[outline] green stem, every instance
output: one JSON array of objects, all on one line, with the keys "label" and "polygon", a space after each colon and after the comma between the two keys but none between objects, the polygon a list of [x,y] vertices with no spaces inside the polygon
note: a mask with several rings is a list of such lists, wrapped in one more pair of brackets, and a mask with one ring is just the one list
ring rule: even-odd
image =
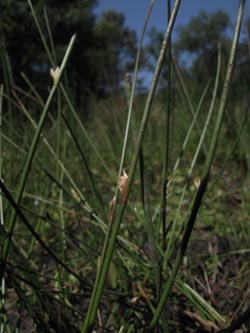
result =
[{"label": "green stem", "polygon": [[[63,60],[59,71],[57,76],[54,80],[54,83],[45,105],[35,134],[29,150],[23,170],[19,186],[17,190],[16,201],[17,205],[20,205],[23,193],[28,177],[31,166],[36,150],[39,140],[42,135],[42,130],[45,123],[46,118],[49,111],[49,108],[54,96],[57,89],[71,52],[75,41],[76,36],[74,35],[71,39]],[[9,248],[15,225],[17,214],[16,210],[13,210],[12,214],[10,218],[9,229],[9,236],[4,243],[3,248],[2,257],[3,255],[2,265],[4,266],[8,256]]]},{"label": "green stem", "polygon": [[50,248],[42,239],[29,222],[23,213],[16,201],[15,201],[3,182],[0,179],[0,188],[11,205],[15,211],[17,216],[18,215],[25,225],[30,232],[36,239],[51,257],[68,272],[78,279],[80,281],[86,283],[86,285],[88,285],[87,281],[85,281],[77,274],[69,268],[69,265],[62,261]]},{"label": "green stem", "polygon": [[[137,80],[141,53],[143,41],[148,21],[154,4],[155,0],[151,0],[146,16],[143,27],[139,43],[138,48],[136,59],[133,82],[131,88],[131,78],[128,73],[125,77],[125,86],[128,102],[128,114],[125,131],[123,142],[123,146],[120,161],[118,175],[118,179],[122,172],[124,165],[125,157],[127,149],[129,130],[130,130],[132,113],[133,113],[134,101],[135,92]],[[118,186],[116,186],[115,194],[115,198],[118,198],[119,192]],[[115,216],[116,209],[117,205],[117,199],[113,209],[113,216]],[[133,122],[132,126],[135,133],[135,126]]]},{"label": "green stem", "polygon": [[[177,223],[185,193],[188,186],[188,182],[191,177],[192,174],[199,154],[207,132],[209,123],[210,123],[215,104],[216,96],[217,94],[219,81],[221,64],[221,52],[219,47],[218,58],[218,62],[215,82],[212,99],[211,102],[206,121],[203,128],[198,145],[197,145],[195,154],[191,163],[187,176],[187,181],[182,191],[182,193],[177,210],[176,211],[170,236],[168,243],[168,247],[166,253],[166,257],[168,261],[172,253],[174,241],[173,240]],[[209,85],[208,84],[201,97],[201,99],[196,111],[195,115],[199,113]]]},{"label": "green stem", "polygon": [[177,274],[181,264],[188,243],[191,235],[198,211],[200,207],[207,185],[209,179],[210,171],[214,158],[223,121],[226,104],[228,98],[230,85],[232,80],[233,71],[235,63],[236,55],[243,15],[244,10],[245,0],[240,0],[239,7],[235,29],[234,36],[230,53],[228,65],[221,98],[217,118],[207,156],[203,175],[195,197],[192,209],[186,225],[187,225],[175,260],[173,266],[171,273],[166,283],[166,285],[161,298],[149,327],[151,332],[154,329],[166,304],[166,302],[171,291]]},{"label": "green stem", "polygon": [[39,22],[36,14],[31,0],[28,0],[28,3],[30,7],[31,11],[33,17],[37,28],[41,39],[45,50],[52,66],[53,66],[57,65],[55,64],[53,58],[49,49],[45,38],[43,33]]},{"label": "green stem", "polygon": [[113,177],[111,172],[106,163],[100,154],[92,140],[88,134],[83,124],[69,97],[63,85],[61,83],[60,87],[63,95],[68,105],[70,110],[74,117],[77,123],[83,134],[87,140],[90,145],[92,149],[95,153],[101,164],[102,165],[112,181],[113,179]]},{"label": "green stem", "polygon": [[153,271],[155,283],[157,299],[159,299],[160,291],[160,266],[159,262],[158,253],[155,243],[154,231],[152,217],[149,196],[148,184],[146,172],[144,165],[144,159],[142,149],[140,155],[139,160],[140,168],[142,200],[145,218],[146,228],[149,246],[151,263]]},{"label": "green stem", "polygon": [[[170,130],[170,123],[171,101],[171,93],[172,73],[171,50],[171,37],[168,52],[168,76],[167,99],[167,106],[165,124],[164,139],[163,141],[165,145],[164,148],[163,160],[162,175],[161,191],[160,208],[160,221],[159,225],[162,224],[162,249],[164,253],[166,246],[166,224],[167,198],[166,194],[167,184],[167,175],[169,163],[169,152]],[[170,20],[171,6],[171,2],[172,1],[168,0],[168,21]]]},{"label": "green stem", "polygon": [[[193,118],[195,115],[195,110],[192,102],[186,85],[176,62],[174,58],[172,58],[173,68],[175,72],[180,85],[181,90],[187,103],[188,108],[190,111]],[[197,131],[197,132],[200,136],[201,132],[201,129],[198,122],[198,120],[197,118],[195,124]],[[207,153],[207,149],[205,145],[203,145],[203,150],[205,154]]]},{"label": "green stem", "polygon": [[[90,331],[94,323],[98,307],[103,290],[107,274],[114,249],[119,229],[119,227],[123,217],[127,203],[126,200],[121,206],[116,218],[112,223],[106,237],[101,259],[101,264],[98,272],[97,273],[96,279],[86,318],[82,332],[86,333]],[[136,145],[131,164],[129,174],[127,188],[127,195],[129,196],[135,174],[138,159],[145,131],[152,105],[162,66],[176,17],[177,15],[181,0],[176,0],[170,21],[166,31],[155,72],[152,81],[143,115],[140,127]]]},{"label": "green stem", "polygon": [[[5,329],[5,317],[4,310],[6,293],[5,286],[5,278],[3,275],[0,281],[1,285],[0,290],[1,291],[0,296],[0,315],[1,321],[0,328],[0,332],[3,333]],[[2,110],[3,90],[3,85],[1,85],[0,88],[0,180],[2,176],[2,135],[1,137],[2,131]],[[2,196],[0,193],[0,223],[2,227],[4,225],[3,208]]]}]

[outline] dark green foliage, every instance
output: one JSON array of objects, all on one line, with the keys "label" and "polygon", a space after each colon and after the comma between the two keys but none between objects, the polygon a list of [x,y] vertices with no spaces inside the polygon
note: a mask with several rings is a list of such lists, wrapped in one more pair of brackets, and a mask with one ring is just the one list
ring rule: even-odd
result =
[{"label": "dark green foliage", "polygon": [[[60,1],[47,1],[41,0],[34,3],[36,13],[44,35],[54,56],[54,63],[59,65],[66,48],[68,40],[73,34],[77,34],[77,41],[69,65],[68,76],[73,85],[78,96],[82,96],[91,93],[97,95],[118,90],[128,67],[130,68],[136,53],[136,35],[134,31],[125,26],[124,15],[111,11],[106,12],[99,19],[92,13],[97,1],[88,0]],[[44,89],[50,83],[48,74],[51,64],[41,42],[27,1],[1,1],[0,10],[1,54],[5,60],[0,63],[0,82],[3,82],[4,72],[4,65],[6,68],[6,58],[8,58],[12,69],[15,83],[22,86],[23,82],[20,77],[20,72],[24,72],[35,84],[43,83]],[[53,40],[52,46],[49,38],[49,32],[45,22],[47,17]]]},{"label": "dark green foliage", "polygon": [[97,75],[99,76],[99,80],[102,85],[107,84],[109,89],[114,89],[119,92],[120,83],[124,78],[126,70],[131,70],[134,66],[134,60],[136,56],[136,35],[134,31],[124,26],[125,16],[109,10],[104,13],[95,26],[94,30],[97,46],[96,53],[98,68],[96,68]]},{"label": "dark green foliage", "polygon": [[[175,44],[175,49],[178,56],[182,54],[182,59],[185,66],[189,67],[189,74],[192,79],[197,85],[197,87],[201,87],[213,77],[217,62],[218,46],[220,44],[223,63],[225,64],[229,52],[230,42],[226,34],[230,30],[231,25],[229,16],[224,11],[218,11],[211,14],[201,11],[197,17],[193,17],[187,25],[179,28],[178,34],[178,38]],[[222,69],[222,76],[225,72],[225,65]]]},{"label": "dark green foliage", "polygon": [[[187,25],[179,27],[177,37],[173,43],[174,54],[179,61],[182,68],[197,86],[203,89],[204,86],[200,86],[201,84],[208,83],[206,82],[215,75],[213,69],[216,68],[218,49],[218,44],[221,43],[222,55],[227,56],[229,45],[229,41],[226,36],[226,32],[230,27],[230,20],[228,15],[224,12],[220,11],[210,14],[203,11],[196,17],[193,17]],[[161,44],[163,36],[162,33],[152,29],[149,34],[150,40],[150,45],[148,46],[148,50],[154,61]],[[167,65],[164,66],[162,72],[162,83],[166,82],[167,72]]]},{"label": "dark green foliage", "polygon": [[[49,80],[48,72],[51,65],[38,34],[27,0],[19,1],[6,1],[1,6],[0,13],[2,43],[3,47],[2,51],[8,54],[14,77],[16,83],[21,84],[20,77],[20,72],[24,72],[32,81],[37,83],[42,82],[44,83]],[[45,37],[48,38],[48,33],[45,22],[44,13],[45,7],[47,12],[51,31],[53,36],[58,62],[62,61],[62,56],[66,49],[68,41],[75,32],[78,36],[77,42],[71,62],[71,66],[80,73],[85,73],[84,80],[89,81],[89,60],[88,49],[93,48],[93,45],[89,45],[93,35],[94,18],[92,11],[96,1],[82,0],[84,1],[73,1],[69,2],[65,1],[37,1],[35,9]]]},{"label": "dark green foliage", "polygon": [[225,12],[221,11],[216,12],[211,14],[201,11],[197,17],[193,17],[187,25],[179,28],[178,35],[178,41],[176,42],[176,46],[177,50],[183,50],[187,51],[191,53],[197,53],[197,55],[203,54],[217,48],[217,43],[221,42],[230,26],[230,18]]},{"label": "dark green foliage", "polygon": [[[179,66],[186,82],[190,82],[193,90],[189,92],[193,95],[202,91],[209,80],[214,78],[216,69],[218,49],[220,44],[222,60],[221,77],[225,75],[226,66],[225,66],[229,51],[230,45],[230,35],[232,28],[232,24],[228,15],[224,11],[220,10],[211,14],[201,10],[198,16],[192,17],[186,25],[178,27],[177,32],[177,36],[173,41],[173,55],[178,61]],[[249,28],[250,24],[248,19],[246,23],[246,30],[245,37],[240,40],[239,47],[239,51],[237,57],[237,69],[235,74],[232,94],[233,98],[244,95],[244,89],[250,85],[249,76],[244,75],[245,72],[249,72],[250,65],[249,48]],[[157,58],[163,38],[163,33],[153,28],[148,32],[150,42],[147,46],[148,55],[150,56],[148,64],[149,69],[152,69]],[[167,84],[167,60],[162,68],[161,81],[161,86],[164,88]]]}]

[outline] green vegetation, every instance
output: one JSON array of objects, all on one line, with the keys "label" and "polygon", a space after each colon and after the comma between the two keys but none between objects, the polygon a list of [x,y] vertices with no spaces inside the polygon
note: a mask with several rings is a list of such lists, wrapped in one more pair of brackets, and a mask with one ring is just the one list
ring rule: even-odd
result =
[{"label": "green vegetation", "polygon": [[[93,13],[95,2],[86,0],[79,2],[53,1],[45,7],[39,0],[35,6],[29,1],[3,1],[0,6],[1,17],[0,114],[0,217],[1,265],[0,332],[232,332],[239,328],[247,329],[249,314],[249,209],[250,152],[249,137],[249,67],[250,63],[249,22],[245,34],[240,38],[245,1],[240,0],[233,29],[229,33],[230,21],[224,12],[209,15],[203,12],[179,30],[175,41],[171,37],[181,0],[176,0],[174,6],[168,0],[168,27],[165,34],[153,30],[149,32],[150,45],[141,47],[154,1],[150,4],[138,46],[136,34],[124,24],[124,16],[109,10],[97,19]],[[142,82],[137,80],[141,70],[152,69],[153,79],[146,95]],[[184,63],[185,54],[191,56],[190,64]]]}]

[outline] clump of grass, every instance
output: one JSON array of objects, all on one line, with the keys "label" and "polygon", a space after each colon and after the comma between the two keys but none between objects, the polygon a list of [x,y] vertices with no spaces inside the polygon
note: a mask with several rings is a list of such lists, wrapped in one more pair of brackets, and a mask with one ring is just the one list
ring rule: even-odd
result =
[{"label": "clump of grass", "polygon": [[[168,1],[169,21],[159,58],[141,117],[138,117],[135,91],[142,41],[154,1],[150,3],[138,50],[134,79],[131,84],[129,74],[126,78],[127,101],[124,97],[124,109],[128,108],[127,123],[118,122],[107,124],[108,134],[102,133],[109,148],[121,149],[120,158],[114,150],[112,160],[103,155],[103,147],[98,146],[94,134],[103,123],[93,120],[93,131],[88,131],[81,120],[62,76],[76,37],[72,37],[62,64],[57,71],[53,40],[45,10],[44,14],[49,42],[45,38],[31,1],[28,1],[39,33],[53,70],[52,88],[45,103],[29,79],[22,75],[30,89],[30,93],[19,96],[20,91],[5,95],[13,109],[12,114],[18,109],[26,118],[29,134],[23,143],[17,128],[2,115],[3,86],[0,91],[0,126],[2,119],[12,131],[12,136],[6,135],[1,126],[1,136],[16,152],[24,166],[19,171],[21,175],[17,185],[9,187],[9,175],[0,180],[1,240],[3,246],[1,256],[1,331],[14,327],[22,331],[21,325],[24,312],[30,326],[40,332],[90,332],[98,327],[101,331],[137,332],[154,331],[170,332],[176,330],[176,324],[170,318],[180,298],[188,301],[188,308],[182,311],[205,329],[221,330],[230,323],[230,319],[201,293],[196,290],[192,281],[180,268],[189,259],[186,252],[200,208],[205,209],[203,202],[209,201],[209,185],[231,84],[245,1],[239,0],[239,9],[226,74],[218,108],[216,102],[221,67],[220,48],[218,52],[218,63],[214,83],[207,83],[197,106],[193,105],[186,86],[171,54],[171,35],[181,0],[176,0],[172,12]],[[191,121],[177,154],[178,145],[171,151],[173,136],[170,125],[173,118],[171,98],[172,65],[177,76],[180,90],[191,112]],[[162,111],[162,105],[155,113],[155,119],[161,126],[163,149],[150,142],[150,135],[157,137],[151,112],[159,106],[153,104],[162,65],[168,50],[168,101],[166,109]],[[214,86],[209,109],[202,127],[198,121],[208,90],[209,84]],[[37,101],[41,115],[38,123],[23,101],[23,97]],[[198,139],[193,152],[188,151],[194,133]],[[248,310],[231,327],[239,326],[248,314]],[[56,116],[50,111],[53,101],[58,111]],[[6,152],[0,144],[0,163]],[[212,264],[207,260],[213,274],[218,261]],[[243,126],[243,122],[234,144],[238,143]],[[3,222],[11,210],[12,214],[7,224]],[[5,164],[1,163],[0,174],[4,174]],[[199,158],[204,159],[203,165],[199,166]],[[218,259],[217,251],[212,258]],[[112,116],[117,119],[115,111]],[[114,140],[120,142],[116,146]]]}]

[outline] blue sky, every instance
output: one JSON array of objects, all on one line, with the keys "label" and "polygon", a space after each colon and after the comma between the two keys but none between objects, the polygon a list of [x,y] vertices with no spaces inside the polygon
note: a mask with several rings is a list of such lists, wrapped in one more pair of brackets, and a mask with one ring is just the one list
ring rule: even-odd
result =
[{"label": "blue sky", "polygon": [[[139,36],[143,25],[144,20],[150,0],[99,0],[99,4],[95,11],[98,16],[104,11],[108,9],[112,9],[116,11],[124,13],[126,18],[126,24],[137,32],[138,37]],[[230,15],[232,22],[234,22],[236,16],[239,0],[182,0],[180,7],[178,16],[176,21],[175,28],[181,25],[184,25],[189,22],[190,18],[197,15],[202,10],[209,12],[213,12],[222,9]],[[159,30],[165,31],[167,22],[166,18],[167,16],[167,0],[155,0],[153,11],[149,23],[148,28],[155,26]],[[249,18],[250,14],[250,7],[249,0],[247,0],[246,3],[245,13]]]},{"label": "blue sky", "polygon": [[[205,10],[207,13],[223,9],[230,17],[233,24],[236,18],[238,8],[239,0],[182,0],[173,32],[173,37],[175,37],[176,29],[179,26],[187,24],[193,16],[197,16],[201,10]],[[95,14],[100,15],[104,11],[110,9],[114,10],[118,12],[124,13],[126,19],[125,24],[136,31],[139,40],[140,35],[148,8],[151,0],[99,0],[99,4],[95,10]],[[165,32],[167,25],[167,0],[155,0],[153,9],[148,26],[148,30],[152,27],[156,27],[157,30]],[[147,86],[151,80],[151,73],[146,71],[141,74],[144,79],[144,82]],[[245,13],[245,17],[250,17],[250,0],[246,0]],[[148,41],[147,34],[144,39],[145,45]],[[230,35],[232,35],[234,31],[229,31]],[[175,1],[172,0],[172,6]],[[243,35],[244,33],[244,24],[243,26]]]}]

